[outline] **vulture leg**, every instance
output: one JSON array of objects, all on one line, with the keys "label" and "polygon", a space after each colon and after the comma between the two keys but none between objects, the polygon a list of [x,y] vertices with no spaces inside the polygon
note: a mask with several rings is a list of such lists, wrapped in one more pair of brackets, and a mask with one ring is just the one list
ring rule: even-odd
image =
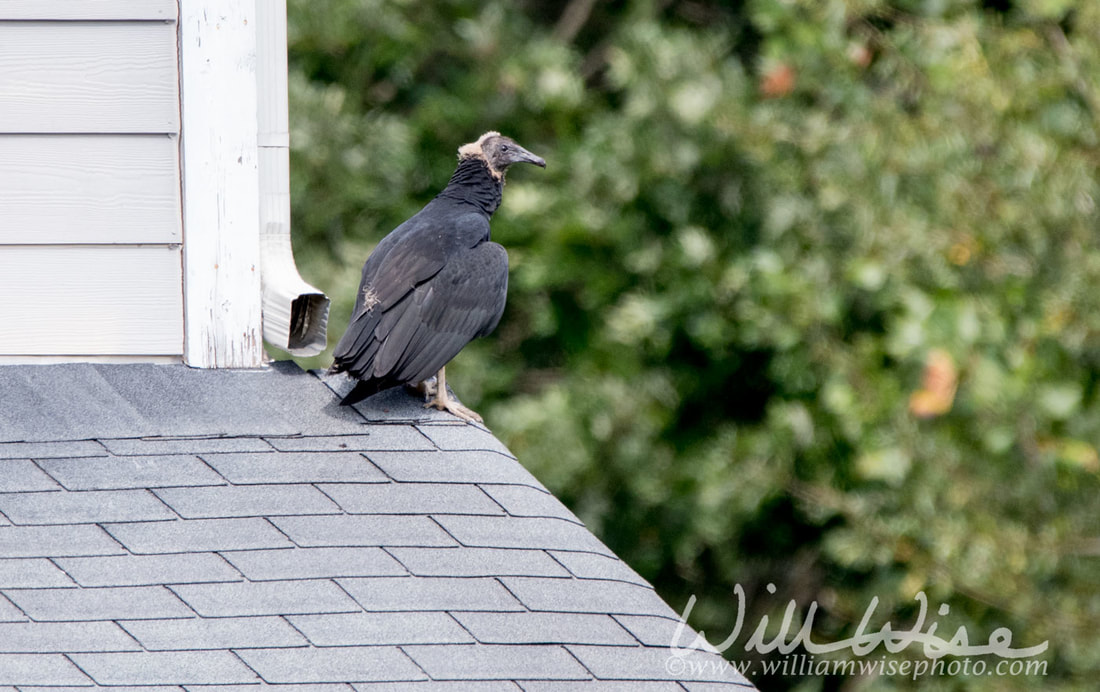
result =
[{"label": "vulture leg", "polygon": [[450,397],[447,390],[444,367],[440,369],[436,378],[436,389],[434,397],[425,406],[447,411],[468,422],[480,423],[484,422],[480,415]]},{"label": "vulture leg", "polygon": [[434,376],[415,384],[407,384],[406,386],[410,391],[422,396],[426,406],[436,397],[437,390],[436,383],[438,377]]}]

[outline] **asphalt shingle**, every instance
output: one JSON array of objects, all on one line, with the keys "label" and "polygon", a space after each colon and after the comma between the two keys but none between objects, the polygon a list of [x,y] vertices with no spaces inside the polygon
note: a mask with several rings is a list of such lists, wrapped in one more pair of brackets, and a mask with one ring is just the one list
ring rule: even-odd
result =
[{"label": "asphalt shingle", "polygon": [[571,683],[565,682],[535,680],[519,682],[525,692],[684,692],[684,688],[679,683],[670,681],[614,681],[592,680]]},{"label": "asphalt shingle", "polygon": [[172,618],[183,618],[194,617],[194,613],[164,586],[150,587],[110,587],[94,589],[69,588],[51,589],[6,589],[3,593],[24,612],[35,621],[64,621]]},{"label": "asphalt shingle", "polygon": [[371,683],[358,683],[354,685],[356,692],[525,692],[516,682],[502,680],[492,681],[483,680],[475,681],[434,681]]},{"label": "asphalt shingle", "polygon": [[514,516],[537,517],[553,517],[567,520],[579,524],[583,524],[568,508],[549,492],[528,486],[506,485],[482,485],[481,488],[506,510],[510,514]]},{"label": "asphalt shingle", "polygon": [[281,517],[270,520],[299,546],[312,547],[429,546],[455,545],[455,541],[428,517],[391,515],[369,516],[313,516]]},{"label": "asphalt shingle", "polygon": [[57,526],[0,527],[0,558],[19,557],[54,557],[108,555],[121,554],[126,551],[107,533],[97,525],[63,525]]},{"label": "asphalt shingle", "polygon": [[28,459],[5,459],[0,461],[0,492],[15,492],[61,490],[60,485],[44,472],[32,461]]},{"label": "asphalt shingle", "polygon": [[180,366],[122,365],[0,366],[0,692],[77,692],[104,685],[118,692],[305,692],[566,690],[656,692],[704,683],[718,658],[695,651],[710,668],[681,679],[661,667],[677,616],[634,571],[617,559],[482,426],[460,424],[397,387],[349,408],[337,406],[329,386],[345,387],[281,363],[263,371],[202,371]]},{"label": "asphalt shingle", "polygon": [[580,612],[596,613],[656,615],[676,617],[669,606],[662,601],[651,588],[616,581],[542,578],[538,577],[504,577],[500,580],[525,606],[535,611]]},{"label": "asphalt shingle", "polygon": [[[302,484],[284,485],[222,486],[190,488],[167,488],[154,491],[159,498],[184,518],[215,518],[323,514],[339,513],[341,509],[313,486]],[[0,510],[4,499],[0,496]]]},{"label": "asphalt shingle", "polygon": [[308,420],[312,434],[353,434],[362,428],[362,417],[352,410],[333,406],[331,390],[289,361],[275,364],[264,370],[194,370],[181,365],[72,363],[0,368],[0,388],[6,404],[0,411],[0,441],[90,440],[94,438],[293,435],[302,433],[302,411],[327,411]]},{"label": "asphalt shingle", "polygon": [[130,586],[206,582],[236,581],[241,579],[241,575],[228,563],[216,554],[202,552],[159,555],[121,555],[117,556],[58,558],[55,563],[79,584],[87,587],[110,586]]},{"label": "asphalt shingle", "polygon": [[408,425],[372,425],[363,427],[361,434],[334,436],[302,436],[267,438],[270,445],[281,451],[297,452],[308,451],[340,451],[431,450],[435,448],[431,441],[418,431],[415,427]]},{"label": "asphalt shingle", "polygon": [[427,678],[423,672],[397,647],[370,646],[365,647],[312,648],[298,649],[256,649],[239,651],[238,655],[268,683],[322,683],[418,680]]},{"label": "asphalt shingle", "polygon": [[147,490],[120,490],[114,491],[15,493],[0,494],[0,509],[15,525],[77,524],[84,523],[169,520],[176,518],[172,511]]},{"label": "asphalt shingle", "polygon": [[39,461],[39,465],[51,476],[69,490],[98,490],[151,488],[177,486],[216,485],[225,483],[223,479],[196,456],[142,456],[135,457],[62,458]]},{"label": "asphalt shingle", "polygon": [[273,448],[261,438],[255,437],[193,437],[189,438],[144,438],[100,439],[99,442],[114,456],[155,456],[179,454],[191,455],[208,453],[251,452],[268,452]]},{"label": "asphalt shingle", "polygon": [[457,612],[452,614],[479,642],[487,644],[550,644],[559,643],[615,645],[635,645],[635,639],[609,615],[600,614],[519,612],[515,613],[480,612]]},{"label": "asphalt shingle", "polygon": [[229,518],[225,519],[195,519],[184,521],[107,524],[104,528],[130,551],[136,554],[179,553],[290,547],[289,539],[263,518]]},{"label": "asphalt shingle", "polygon": [[26,615],[8,600],[0,597],[0,622],[5,623],[22,622],[27,620]]},{"label": "asphalt shingle", "polygon": [[221,617],[217,618],[195,618],[184,620],[157,620],[123,621],[119,623],[132,637],[149,651],[203,650],[284,647],[295,647],[308,645],[306,639],[281,617]]},{"label": "asphalt shingle", "polygon": [[[681,620],[667,617],[636,615],[617,615],[612,616],[641,643],[647,646],[662,647],[669,647],[674,644],[682,648],[690,648],[696,640],[696,633],[690,628],[685,626],[681,627]],[[711,649],[707,644],[707,650]]]},{"label": "asphalt shingle", "polygon": [[439,548],[392,547],[386,550],[413,574],[419,576],[457,576],[464,577],[487,576],[533,576],[566,577],[570,574],[544,551],[511,549],[455,547]]},{"label": "asphalt shingle", "polygon": [[388,484],[328,484],[319,486],[322,491],[338,503],[344,511],[354,514],[459,514],[502,515],[505,511],[487,495],[475,486],[443,483],[392,483]]},{"label": "asphalt shingle", "polygon": [[[258,682],[249,686],[233,685],[208,685],[194,686],[188,685],[183,688],[188,692],[355,692],[355,688],[349,683],[284,684],[276,687],[262,682]],[[145,688],[134,688],[125,692],[147,692]],[[38,692],[52,692],[47,689]],[[179,692],[178,687],[172,692]]]},{"label": "asphalt shingle", "polygon": [[140,416],[112,387],[91,364],[69,363],[65,364],[0,368],[0,387],[5,405],[0,408],[0,441],[56,441],[87,440],[139,424]]},{"label": "asphalt shingle", "polygon": [[713,681],[739,684],[747,682],[729,663],[716,654],[699,651],[684,652],[679,655],[673,654],[668,647],[616,647],[577,645],[568,645],[568,649],[598,678],[616,680],[658,680],[671,678],[688,681]]},{"label": "asphalt shingle", "polygon": [[6,442],[0,441],[0,459],[14,459],[23,458],[40,460],[53,458],[106,456],[107,452],[102,445],[95,441],[90,440],[66,440],[39,442]]},{"label": "asphalt shingle", "polygon": [[366,642],[378,645],[398,645],[438,643],[472,643],[474,638],[456,622],[454,618],[443,612],[373,612],[369,613],[334,614],[297,616],[289,617],[290,622],[316,646],[352,646]]},{"label": "asphalt shingle", "polygon": [[291,581],[252,582],[180,585],[172,587],[173,591],[196,612],[205,617],[219,617],[327,613],[354,612],[359,610],[358,605],[330,580],[297,580]]},{"label": "asphalt shingle", "polygon": [[[110,692],[180,692],[184,687],[171,685],[147,685],[135,686],[119,685],[110,687]],[[97,688],[73,686],[44,687],[40,686],[20,686],[20,692],[90,692]],[[241,687],[237,685],[237,692],[244,692]],[[94,684],[89,681],[89,685]]]},{"label": "asphalt shingle", "polygon": [[445,451],[431,453],[399,452],[365,452],[366,456],[394,480],[404,482],[479,483],[518,484],[539,488],[543,487],[530,473],[510,457],[492,452]]},{"label": "asphalt shingle", "polygon": [[517,548],[559,550],[589,551],[612,555],[611,551],[582,526],[568,521],[552,518],[504,517],[473,517],[450,515],[435,519],[463,545],[473,547]]},{"label": "asphalt shingle", "polygon": [[0,589],[7,588],[28,588],[73,586],[74,582],[67,574],[46,558],[26,558],[24,559],[0,559]]},{"label": "asphalt shingle", "polygon": [[435,680],[457,679],[486,680],[531,679],[573,680],[590,678],[589,673],[561,646],[523,645],[432,645],[403,647],[405,652]]},{"label": "asphalt shingle", "polygon": [[330,482],[366,483],[390,481],[381,471],[358,452],[295,452],[281,453],[205,454],[202,458],[233,484],[317,483]]},{"label": "asphalt shingle", "polygon": [[441,424],[427,424],[416,426],[439,449],[449,451],[489,451],[499,453],[514,458],[510,450],[488,430],[477,426],[472,426],[461,423],[445,423]]},{"label": "asphalt shingle", "polygon": [[70,656],[73,662],[99,685],[164,685],[253,683],[258,681],[256,674],[243,664],[239,658],[229,651],[174,651],[168,652],[102,653],[76,654]]},{"label": "asphalt shingle", "polygon": [[265,581],[287,579],[312,579],[359,576],[394,576],[406,574],[405,568],[387,552],[377,547],[361,548],[304,548],[269,550],[231,551],[221,554],[251,581]]},{"label": "asphalt shingle", "polygon": [[460,610],[513,611],[523,610],[523,606],[495,579],[484,578],[430,577],[381,577],[342,579],[337,581],[366,611],[437,611]]},{"label": "asphalt shingle", "polygon": [[67,653],[141,650],[141,646],[118,625],[113,622],[95,621],[91,622],[40,622],[6,623],[0,624],[0,653]]},{"label": "asphalt shingle", "polygon": [[550,551],[552,556],[575,576],[583,578],[616,580],[628,582],[644,586],[649,586],[647,582],[625,563],[617,558],[599,554],[586,552]]},{"label": "asphalt shingle", "polygon": [[[401,387],[393,387],[365,399],[351,407],[365,420],[372,423],[377,422],[391,424],[419,424],[427,421],[438,422],[455,422],[454,417],[442,411],[425,407],[422,397],[416,396]],[[325,373],[315,373],[320,380],[339,400],[354,388],[355,381],[344,374],[329,375]]]},{"label": "asphalt shingle", "polygon": [[0,684],[11,685],[47,685],[51,686],[68,685],[90,685],[92,681],[62,654],[0,654]]}]

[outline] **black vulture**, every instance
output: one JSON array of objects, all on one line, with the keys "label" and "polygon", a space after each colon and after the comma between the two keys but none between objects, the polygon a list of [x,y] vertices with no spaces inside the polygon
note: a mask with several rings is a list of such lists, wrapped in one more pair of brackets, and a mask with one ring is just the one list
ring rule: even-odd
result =
[{"label": "black vulture", "polygon": [[[510,165],[523,162],[545,167],[545,161],[499,133],[491,131],[458,149],[459,163],[446,188],[417,213],[384,237],[366,260],[350,324],[336,347],[330,373],[344,372],[360,380],[340,404],[349,405],[391,386],[424,384],[429,406],[448,411],[466,420],[481,422],[481,416],[449,397],[443,368],[470,341],[494,331],[504,310],[507,290],[508,262],[505,248],[490,240],[490,218],[501,202],[505,173]],[[434,394],[428,381],[436,375]]]}]

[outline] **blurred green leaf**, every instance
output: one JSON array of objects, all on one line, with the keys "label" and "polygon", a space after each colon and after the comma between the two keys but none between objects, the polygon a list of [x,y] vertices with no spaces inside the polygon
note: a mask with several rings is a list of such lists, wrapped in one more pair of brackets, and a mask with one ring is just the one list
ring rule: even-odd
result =
[{"label": "blurred green leaf", "polygon": [[[294,241],[302,272],[334,298],[331,343],[346,323],[362,262],[380,238],[436,194],[452,172],[457,147],[491,128],[503,131],[548,160],[548,168],[512,170],[492,235],[510,251],[509,305],[496,333],[467,347],[448,369],[453,385],[529,468],[677,607],[698,595],[694,625],[716,633],[730,630],[728,595],[738,582],[755,594],[775,582],[779,602],[822,603],[816,626],[833,641],[852,635],[872,597],[883,618],[899,626],[913,617],[913,594],[923,589],[951,607],[951,626],[981,633],[1008,626],[1021,646],[1051,640],[1046,677],[864,678],[860,690],[1089,690],[1100,667],[1100,569],[1080,549],[1100,531],[1100,251],[1096,244],[1100,126],[1100,3],[945,0],[779,0],[594,3],[578,22],[565,21],[561,2],[289,0]],[[930,406],[912,406],[925,390],[932,351],[951,361],[952,379]],[[759,681],[763,689],[827,690],[857,683],[777,677]],[[777,612],[759,604],[747,619]]]}]

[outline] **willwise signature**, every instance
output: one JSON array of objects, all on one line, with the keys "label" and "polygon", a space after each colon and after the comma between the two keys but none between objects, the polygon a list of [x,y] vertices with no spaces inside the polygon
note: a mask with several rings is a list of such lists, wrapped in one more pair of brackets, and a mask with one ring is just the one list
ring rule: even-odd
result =
[{"label": "willwise signature", "polygon": [[[816,601],[810,604],[801,627],[791,636],[792,623],[798,606],[793,599],[787,605],[778,633],[768,641],[766,633],[769,622],[768,615],[763,616],[744,646],[745,650],[765,654],[777,650],[782,654],[788,654],[800,648],[813,655],[848,649],[857,657],[870,654],[881,645],[890,653],[897,653],[915,643],[923,645],[923,654],[930,659],[937,659],[946,655],[963,656],[993,655],[1011,659],[1032,657],[1047,651],[1049,641],[1031,647],[1015,649],[1011,647],[1013,634],[1005,627],[995,629],[984,644],[970,645],[969,634],[964,626],[960,626],[949,640],[936,635],[939,623],[931,622],[925,630],[929,601],[922,590],[914,596],[919,605],[919,612],[913,627],[896,632],[888,621],[875,632],[866,631],[880,600],[873,597],[853,636],[836,642],[822,643],[813,641],[812,630],[818,606]],[[673,655],[684,656],[696,649],[710,649],[702,630],[687,647],[678,645],[686,622],[696,602],[695,596],[690,596],[670,645]],[[737,606],[734,628],[726,639],[715,647],[720,653],[732,647],[740,635],[744,622],[745,592],[738,583],[734,588]],[[940,616],[948,615],[949,607],[945,603],[937,610]],[[768,592],[775,593],[775,585],[768,584]]]}]

